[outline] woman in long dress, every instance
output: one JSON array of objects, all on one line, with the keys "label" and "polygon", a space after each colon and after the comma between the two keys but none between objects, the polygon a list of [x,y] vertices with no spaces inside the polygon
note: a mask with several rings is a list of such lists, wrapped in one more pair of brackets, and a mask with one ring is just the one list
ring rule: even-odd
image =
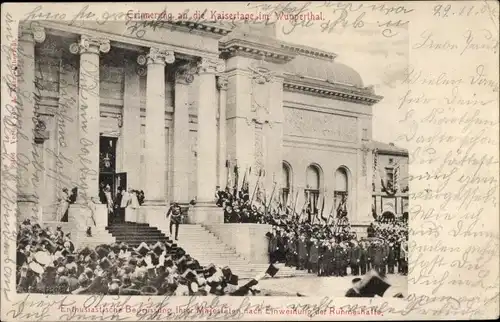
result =
[{"label": "woman in long dress", "polygon": [[58,213],[57,215],[58,221],[67,222],[68,220],[68,213],[70,198],[70,196],[67,188],[63,188],[61,197],[59,199]]},{"label": "woman in long dress", "polygon": [[106,198],[107,207],[108,211],[108,219],[113,213],[113,199],[111,195],[111,190],[109,185],[106,185],[104,189],[104,194]]}]

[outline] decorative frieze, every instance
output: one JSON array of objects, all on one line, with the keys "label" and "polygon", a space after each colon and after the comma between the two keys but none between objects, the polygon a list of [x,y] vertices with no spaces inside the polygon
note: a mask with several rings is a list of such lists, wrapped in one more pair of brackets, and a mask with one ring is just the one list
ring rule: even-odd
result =
[{"label": "decorative frieze", "polygon": [[187,85],[191,84],[194,80],[194,77],[197,72],[197,66],[191,63],[188,63],[178,67],[175,72],[175,79],[176,83],[184,84]]},{"label": "decorative frieze", "polygon": [[175,59],[175,55],[173,51],[161,49],[156,47],[151,47],[149,52],[146,56],[147,60],[147,64],[166,64],[164,63],[170,64],[174,63]]},{"label": "decorative frieze", "polygon": [[225,64],[224,60],[220,59],[216,59],[202,58],[198,63],[198,73],[221,73],[225,71]]},{"label": "decorative frieze", "polygon": [[108,53],[111,48],[109,39],[92,37],[85,35],[81,35],[79,43],[72,43],[69,49],[72,54],[94,53],[95,54],[104,53]]},{"label": "decorative frieze", "polygon": [[227,90],[228,86],[228,77],[226,76],[218,76],[217,79],[217,88],[220,90]]},{"label": "decorative frieze", "polygon": [[331,86],[317,86],[301,82],[297,82],[285,79],[284,84],[284,88],[289,91],[302,92],[311,95],[320,96],[345,101],[368,105],[372,105],[377,103],[384,97],[373,94],[373,89],[368,88],[364,89],[359,89],[355,88],[349,89],[344,86],[340,86],[335,84],[328,84]]},{"label": "decorative frieze", "polygon": [[29,25],[25,24],[21,24],[20,26],[21,40],[22,38],[26,39],[27,38],[22,36],[27,34],[30,38],[32,35],[34,41],[40,43],[44,42],[46,38],[46,33],[44,28],[38,24],[39,23],[34,21],[30,23],[29,24]]}]

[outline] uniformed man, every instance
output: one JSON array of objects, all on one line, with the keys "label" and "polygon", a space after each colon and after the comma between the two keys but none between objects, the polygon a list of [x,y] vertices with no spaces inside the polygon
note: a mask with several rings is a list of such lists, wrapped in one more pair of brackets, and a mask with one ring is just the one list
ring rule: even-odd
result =
[{"label": "uniformed man", "polygon": [[271,264],[275,263],[276,259],[276,256],[278,248],[278,242],[277,235],[275,227],[273,227],[273,231],[272,232],[269,236],[269,245],[268,249],[269,257],[269,261]]},{"label": "uniformed man", "polygon": [[308,257],[308,252],[307,247],[305,234],[301,234],[298,241],[297,246],[298,258],[299,264],[297,268],[301,270],[306,269],[307,265]]},{"label": "uniformed man", "polygon": [[296,258],[297,254],[297,241],[293,232],[288,233],[288,238],[286,244],[286,260],[285,265],[288,266],[292,267],[297,266],[297,262]]},{"label": "uniformed man", "polygon": [[167,220],[170,216],[170,223],[169,227],[170,232],[170,236],[174,236],[172,234],[172,227],[175,226],[175,240],[178,240],[179,227],[180,221],[181,223],[182,213],[181,208],[177,202],[174,202],[169,208],[168,212],[167,212],[166,216]]},{"label": "uniformed man", "polygon": [[336,241],[335,240],[333,247],[333,275],[336,276],[342,276],[342,264],[343,250],[341,245]]},{"label": "uniformed man", "polygon": [[322,266],[323,276],[332,276],[334,271],[334,265],[333,261],[334,259],[334,255],[332,241],[327,239],[326,239],[323,244],[323,249]]},{"label": "uniformed man", "polygon": [[389,246],[387,258],[387,263],[388,273],[390,274],[394,274],[394,267],[396,263],[396,259],[395,254],[396,253],[394,244],[390,242]]},{"label": "uniformed man", "polygon": [[365,275],[368,270],[368,254],[367,250],[366,245],[364,242],[360,242],[360,260],[359,264],[360,270],[361,275]]},{"label": "uniformed man", "polygon": [[361,257],[361,250],[359,246],[358,245],[356,240],[352,240],[352,245],[349,250],[349,261],[351,269],[351,274],[355,276],[359,275],[359,269]]},{"label": "uniformed man", "polygon": [[384,255],[385,255],[384,247],[381,242],[376,242],[373,247],[372,256],[373,256],[372,260],[372,264],[374,268],[380,275],[384,275],[385,273],[385,259]]},{"label": "uniformed man", "polygon": [[311,241],[309,253],[309,263],[308,272],[311,273],[318,274],[319,268],[318,270],[319,254],[319,247],[318,240],[315,238],[311,238]]}]

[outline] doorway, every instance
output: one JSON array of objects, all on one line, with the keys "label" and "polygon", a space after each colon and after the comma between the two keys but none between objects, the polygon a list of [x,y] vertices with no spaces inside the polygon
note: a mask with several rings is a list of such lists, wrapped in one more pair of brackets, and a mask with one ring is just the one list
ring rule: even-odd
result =
[{"label": "doorway", "polygon": [[[118,190],[127,188],[127,178],[126,173],[116,173],[116,144],[118,139],[115,137],[100,136],[99,179],[99,196],[101,203],[108,204],[108,197],[115,203],[117,200]],[[108,216],[114,215],[114,209],[108,209]],[[108,218],[108,223],[110,220],[112,218]],[[105,192],[109,189],[109,193]]]}]

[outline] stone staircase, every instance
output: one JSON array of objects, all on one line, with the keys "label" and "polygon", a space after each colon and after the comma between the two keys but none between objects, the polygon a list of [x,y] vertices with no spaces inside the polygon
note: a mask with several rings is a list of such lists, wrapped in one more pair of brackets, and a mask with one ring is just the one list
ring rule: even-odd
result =
[{"label": "stone staircase", "polygon": [[160,241],[166,242],[169,238],[165,236],[166,235],[156,228],[144,223],[128,223],[113,224],[105,228],[110,232],[115,239],[117,243],[124,242],[131,246],[135,247],[139,246],[140,243],[145,242],[149,245]]},{"label": "stone staircase", "polygon": [[[234,274],[241,279],[249,279],[266,270],[269,265],[264,263],[251,263],[221,241],[213,234],[201,225],[197,224],[182,224],[180,228],[178,241],[174,241],[178,246],[182,248],[202,265],[205,266],[212,263],[220,267],[229,266]],[[152,245],[158,241],[166,241],[170,239],[163,232],[156,228],[144,223],[122,223],[120,224],[114,224],[106,228],[116,240],[117,243],[124,242],[132,246],[137,247],[142,241]],[[283,277],[306,276],[311,275],[306,271],[296,270],[295,268],[285,267],[284,264],[277,264],[279,271],[275,278]]]},{"label": "stone staircase", "polygon": [[[255,277],[259,273],[265,272],[269,265],[265,263],[252,263],[240,255],[233,249],[229,246],[225,244],[216,236],[201,225],[197,224],[188,224],[180,226],[178,245],[184,249],[188,253],[199,261],[203,266],[212,263],[220,267],[229,266],[234,274],[238,275],[240,279],[246,279]],[[275,264],[280,270],[274,278],[284,277],[305,276],[311,275],[305,271],[297,270],[294,268],[287,267],[283,264]]]}]

